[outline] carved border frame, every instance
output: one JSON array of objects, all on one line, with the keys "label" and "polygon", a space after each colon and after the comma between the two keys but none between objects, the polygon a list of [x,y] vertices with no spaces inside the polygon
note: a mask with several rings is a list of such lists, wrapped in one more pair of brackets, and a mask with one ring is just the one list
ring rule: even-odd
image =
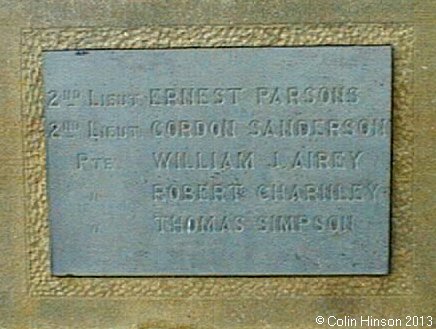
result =
[{"label": "carved border frame", "polygon": [[[25,222],[28,292],[30,296],[125,297],[168,298],[205,298],[209,299],[228,298],[285,298],[291,296],[341,296],[400,295],[413,294],[414,283],[412,205],[413,139],[413,104],[412,95],[414,34],[412,26],[403,24],[341,24],[337,25],[300,24],[294,25],[191,26],[123,28],[54,28],[22,30],[22,122],[26,212]],[[43,124],[43,100],[42,51],[53,50],[98,48],[127,49],[200,47],[312,46],[317,45],[355,45],[391,45],[394,51],[393,102],[393,151],[391,239],[391,273],[386,276],[333,276],[245,277],[131,277],[79,278],[51,276],[50,269],[49,229],[46,192],[45,143]]]}]

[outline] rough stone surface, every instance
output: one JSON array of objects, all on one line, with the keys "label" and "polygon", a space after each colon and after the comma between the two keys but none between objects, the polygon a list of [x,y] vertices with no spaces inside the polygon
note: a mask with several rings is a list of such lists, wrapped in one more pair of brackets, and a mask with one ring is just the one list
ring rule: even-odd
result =
[{"label": "rough stone surface", "polygon": [[[412,144],[413,140],[411,114],[411,68],[413,41],[413,30],[405,25],[387,26],[371,25],[347,25],[339,26],[311,25],[262,27],[258,26],[222,27],[191,27],[123,29],[73,29],[61,30],[55,29],[33,30],[25,32],[23,36],[23,58],[24,98],[25,138],[26,184],[28,219],[27,224],[28,238],[30,293],[40,296],[64,295],[79,296],[152,296],[156,297],[197,296],[229,297],[242,295],[250,298],[254,296],[319,295],[371,295],[378,294],[397,295],[411,292],[411,256],[411,237],[412,229],[409,224],[411,202]],[[277,44],[283,46],[313,45],[362,44],[370,45],[393,44],[395,68],[393,79],[393,147],[392,226],[392,242],[395,246],[392,250],[390,275],[385,277],[361,277],[358,282],[351,278],[317,277],[315,281],[305,277],[270,278],[266,281],[259,278],[180,278],[176,280],[168,278],[80,278],[59,278],[51,275],[50,264],[48,219],[45,178],[45,140],[42,116],[44,104],[42,73],[42,50],[112,48],[165,48],[171,45],[188,47],[235,46],[272,46]]]}]

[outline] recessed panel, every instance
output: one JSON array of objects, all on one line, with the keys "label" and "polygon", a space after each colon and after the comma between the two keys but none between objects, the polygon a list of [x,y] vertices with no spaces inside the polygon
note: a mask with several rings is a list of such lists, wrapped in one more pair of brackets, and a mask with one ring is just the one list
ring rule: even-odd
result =
[{"label": "recessed panel", "polygon": [[259,48],[144,50],[94,50],[45,52],[43,58],[43,75],[45,94],[44,120],[47,155],[47,183],[51,248],[52,274],[61,276],[270,275],[387,274],[389,262],[389,216],[391,141],[391,48],[387,46],[348,46],[342,47]]}]

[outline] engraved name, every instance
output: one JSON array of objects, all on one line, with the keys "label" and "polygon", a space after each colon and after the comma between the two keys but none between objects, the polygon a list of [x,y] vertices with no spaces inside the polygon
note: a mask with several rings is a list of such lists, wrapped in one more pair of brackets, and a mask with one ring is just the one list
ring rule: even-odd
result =
[{"label": "engraved name", "polygon": [[153,152],[153,157],[155,165],[158,170],[236,170],[255,170],[254,159],[254,151],[237,151],[233,152],[225,151],[217,152],[213,151],[211,152]]},{"label": "engraved name", "polygon": [[217,215],[155,215],[154,220],[157,231],[162,234],[212,234],[235,233],[242,233],[248,231],[256,231],[260,233],[271,233],[294,234],[307,232],[325,234],[343,234],[352,233],[354,229],[354,216],[350,214],[342,215],[334,215],[324,214],[320,215],[294,214],[275,214],[273,215],[260,215],[253,218],[249,218],[243,215],[215,216]]},{"label": "engraved name", "polygon": [[388,136],[390,129],[390,121],[384,118],[364,118],[324,119],[320,118],[314,119],[254,119],[246,121],[226,118],[215,120],[186,119],[178,120],[154,120],[149,125],[136,123],[116,124],[110,124],[97,120],[90,120],[85,124],[75,120],[53,121],[48,123],[49,129],[47,133],[49,138],[79,138],[81,132],[86,132],[85,137],[93,140],[142,139],[148,136],[161,139],[171,139],[180,138],[184,139],[195,138],[234,138],[238,137],[267,138],[328,138],[363,138]]},{"label": "engraved name", "polygon": [[289,182],[282,182],[272,181],[253,186],[248,186],[237,182],[228,184],[210,183],[179,183],[169,184],[153,183],[151,197],[153,201],[158,203],[193,202],[239,202],[251,198],[263,203],[272,202],[287,202],[292,203],[307,202],[311,203],[315,202],[336,203],[365,203],[376,202],[381,199],[387,191],[381,184],[373,182],[368,183],[348,182],[323,183],[311,182],[301,184]]},{"label": "engraved name", "polygon": [[214,106],[232,106],[240,104],[243,96],[251,100],[254,104],[275,106],[292,105],[310,106],[315,105],[333,105],[337,104],[354,105],[359,103],[361,96],[361,92],[357,86],[330,85],[313,86],[255,86],[251,87],[231,86],[224,86],[214,87],[206,86],[166,87],[155,87],[133,93],[121,91],[101,92],[91,89],[77,89],[49,90],[46,94],[46,106],[55,108],[62,106],[72,107],[85,106],[92,108],[115,108],[138,107],[142,106],[159,107]]}]

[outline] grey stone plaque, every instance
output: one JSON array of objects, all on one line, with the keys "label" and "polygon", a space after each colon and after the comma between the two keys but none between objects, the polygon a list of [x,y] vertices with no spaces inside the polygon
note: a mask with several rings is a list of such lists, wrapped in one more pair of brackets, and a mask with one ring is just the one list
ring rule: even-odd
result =
[{"label": "grey stone plaque", "polygon": [[195,275],[256,275],[387,274],[389,262],[390,169],[391,153],[391,48],[387,46],[331,47],[62,51],[44,52],[43,73],[45,93],[45,128],[47,151],[47,182],[52,263],[53,275],[100,276]]}]

